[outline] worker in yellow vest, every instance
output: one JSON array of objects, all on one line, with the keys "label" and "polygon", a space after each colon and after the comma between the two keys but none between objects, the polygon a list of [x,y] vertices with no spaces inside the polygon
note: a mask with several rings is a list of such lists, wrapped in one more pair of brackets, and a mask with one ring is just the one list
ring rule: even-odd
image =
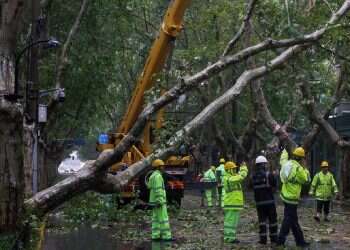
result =
[{"label": "worker in yellow vest", "polygon": [[300,197],[301,190],[303,185],[309,183],[310,179],[310,175],[308,170],[305,166],[305,150],[301,147],[297,147],[293,152],[292,158],[290,161],[288,158],[288,154],[286,150],[283,150],[280,160],[281,167],[280,176],[282,184],[282,188],[280,196],[283,201],[284,205],[284,215],[278,238],[278,245],[284,245],[290,230],[291,230],[294,236],[295,240],[297,246],[301,247],[305,247],[309,246],[309,243],[305,241],[303,233],[300,226],[298,222],[298,216],[297,209]]},{"label": "worker in yellow vest", "polygon": [[171,234],[168,215],[167,210],[167,204],[166,193],[164,184],[164,180],[161,173],[164,167],[164,163],[161,159],[157,159],[152,162],[152,167],[154,168],[154,172],[151,175],[147,184],[147,185],[150,190],[150,196],[149,203],[152,208],[152,240],[158,240],[169,241],[173,240]]},{"label": "worker in yellow vest", "polygon": [[[213,205],[213,198],[216,198],[216,176],[215,174],[216,170],[215,166],[211,166],[204,174],[203,181],[208,183],[212,183],[215,184],[211,187],[209,187],[205,188],[205,196],[207,200],[207,203],[208,207],[212,207]],[[216,203],[214,200],[214,204]]]},{"label": "worker in yellow vest", "polygon": [[225,163],[225,159],[223,158],[222,157],[219,161],[220,165],[216,168],[216,173],[217,187],[219,199],[219,206],[224,207],[224,201],[225,191],[223,187],[223,180],[225,173],[225,166],[224,168]]},{"label": "worker in yellow vest", "polygon": [[239,220],[240,212],[243,208],[244,200],[242,188],[242,184],[243,180],[247,177],[248,173],[248,167],[243,163],[238,172],[238,167],[233,161],[229,161],[225,163],[225,174],[223,180],[223,186],[225,191],[224,204],[224,241],[228,243],[239,243],[236,237],[236,230]]},{"label": "worker in yellow vest", "polygon": [[329,214],[330,202],[333,197],[338,194],[338,189],[333,174],[329,170],[329,163],[326,161],[321,161],[321,171],[314,176],[311,186],[309,194],[311,195],[315,195],[316,201],[316,214],[313,218],[320,223],[320,216],[322,213],[322,208],[324,212],[324,219],[327,223],[329,220],[328,216]]}]

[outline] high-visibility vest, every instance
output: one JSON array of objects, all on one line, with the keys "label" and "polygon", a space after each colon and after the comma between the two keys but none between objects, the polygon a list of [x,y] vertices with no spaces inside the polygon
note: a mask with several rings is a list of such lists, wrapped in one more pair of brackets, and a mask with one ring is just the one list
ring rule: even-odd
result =
[{"label": "high-visibility vest", "polygon": [[155,170],[150,177],[148,182],[147,185],[150,190],[150,194],[149,203],[152,204],[157,205],[161,205],[166,203],[166,193],[164,185],[164,181],[161,173],[159,170]]},{"label": "high-visibility vest", "polygon": [[225,174],[224,164],[220,164],[219,167],[216,168],[216,176],[218,184],[222,184],[223,179]]},{"label": "high-visibility vest", "polygon": [[224,209],[236,210],[240,210],[243,209],[244,201],[243,193],[242,188],[242,184],[241,184],[248,174],[248,170],[247,166],[244,165],[240,167],[240,171],[236,174],[232,174],[227,171],[226,171],[223,179],[223,183],[225,192],[224,203]]},{"label": "high-visibility vest", "polygon": [[284,202],[292,204],[298,204],[302,187],[302,185],[307,184],[310,180],[310,175],[308,170],[302,166],[295,160],[288,160],[288,154],[286,150],[284,150],[281,156],[280,162],[282,167],[280,172],[280,176],[282,184],[282,189],[280,195],[281,198]]},{"label": "high-visibility vest", "polygon": [[204,181],[209,182],[215,182],[216,180],[216,176],[213,170],[211,169],[207,170],[204,174]]},{"label": "high-visibility vest", "polygon": [[315,194],[317,200],[331,200],[332,196],[336,193],[338,192],[337,186],[332,173],[328,172],[325,174],[321,171],[315,175],[312,182],[310,190],[311,195]]}]

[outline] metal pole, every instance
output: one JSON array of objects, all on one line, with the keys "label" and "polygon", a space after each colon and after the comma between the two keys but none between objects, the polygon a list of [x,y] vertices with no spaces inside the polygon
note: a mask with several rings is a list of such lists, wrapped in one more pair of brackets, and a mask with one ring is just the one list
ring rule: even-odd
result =
[{"label": "metal pole", "polygon": [[33,179],[32,186],[33,194],[37,193],[38,191],[38,153],[38,132],[36,124],[35,123],[34,132],[34,141],[33,148],[32,165]]}]

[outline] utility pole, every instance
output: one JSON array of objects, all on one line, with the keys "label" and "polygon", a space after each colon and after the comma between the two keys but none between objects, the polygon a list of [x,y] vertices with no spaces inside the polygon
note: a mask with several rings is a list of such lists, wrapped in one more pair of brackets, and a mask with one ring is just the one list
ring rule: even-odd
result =
[{"label": "utility pole", "polygon": [[[38,192],[39,173],[38,158],[38,145],[39,129],[37,120],[38,107],[39,75],[38,68],[38,46],[33,46],[30,50],[30,60],[28,76],[28,82],[26,83],[27,93],[27,110],[34,124],[33,135],[34,141],[33,139],[32,160],[32,190],[33,194]],[[40,27],[38,23],[40,12],[40,6],[39,0],[32,0],[32,20],[31,39],[31,43],[38,41],[40,37]]]}]

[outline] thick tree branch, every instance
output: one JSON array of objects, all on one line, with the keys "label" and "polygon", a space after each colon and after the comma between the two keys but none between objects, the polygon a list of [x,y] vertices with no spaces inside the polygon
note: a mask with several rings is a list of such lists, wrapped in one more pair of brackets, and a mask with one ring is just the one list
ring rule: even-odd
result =
[{"label": "thick tree branch", "polygon": [[255,83],[253,93],[258,107],[259,113],[260,116],[265,124],[282,143],[287,146],[289,152],[298,145],[289,137],[285,127],[279,124],[273,117],[269,109],[262,89],[260,84],[259,83]]},{"label": "thick tree branch", "polygon": [[[341,65],[336,65],[336,85],[333,96],[332,97],[332,101],[328,108],[328,109],[323,112],[323,119],[327,120],[329,116],[343,96],[347,87],[343,78],[344,78],[344,74],[343,69]],[[304,137],[303,142],[303,146],[307,151],[312,146],[318,135],[321,130],[321,128],[318,124],[314,124],[312,130]]]},{"label": "thick tree branch", "polygon": [[[294,55],[305,49],[308,45],[295,45],[284,52],[273,60],[268,63],[269,66],[264,66],[246,71],[241,75],[236,82],[236,84],[211,103],[192,120],[184,126],[184,128],[176,132],[174,137],[169,140],[168,145],[174,151],[174,145],[181,143],[184,137],[192,133],[205,123],[216,113],[229,103],[240,95],[243,90],[250,82],[271,72],[283,64]],[[151,159],[155,157],[160,158],[165,158],[165,154],[167,154],[167,150],[159,151],[151,155],[144,160],[137,162],[114,178],[114,190],[118,190],[132,180],[136,176],[146,169]]]},{"label": "thick tree branch", "polygon": [[333,144],[336,145],[341,148],[350,148],[350,142],[342,139],[334,128],[329,124],[321,113],[317,108],[315,102],[315,101],[311,93],[310,88],[307,82],[303,81],[300,86],[301,89],[305,100],[305,107],[307,108],[310,119],[314,122],[326,133]]}]

